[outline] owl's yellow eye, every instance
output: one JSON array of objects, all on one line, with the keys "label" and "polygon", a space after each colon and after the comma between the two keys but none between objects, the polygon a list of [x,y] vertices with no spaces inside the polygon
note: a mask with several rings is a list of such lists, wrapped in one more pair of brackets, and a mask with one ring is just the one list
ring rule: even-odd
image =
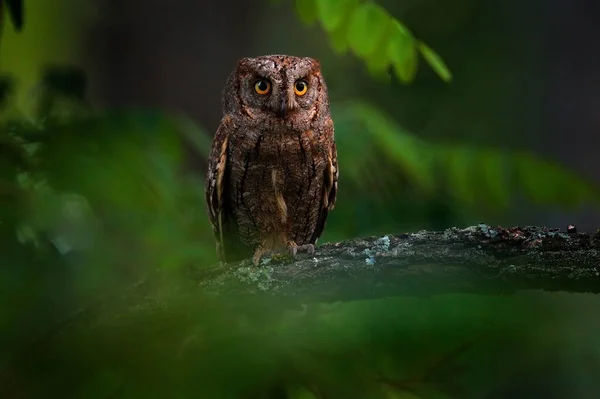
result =
[{"label": "owl's yellow eye", "polygon": [[307,92],[308,88],[308,84],[305,79],[300,79],[295,82],[294,87],[295,94],[299,96],[303,96]]},{"label": "owl's yellow eye", "polygon": [[260,94],[261,95],[265,95],[269,93],[271,89],[271,83],[267,80],[261,79],[256,82],[254,86],[256,93]]}]

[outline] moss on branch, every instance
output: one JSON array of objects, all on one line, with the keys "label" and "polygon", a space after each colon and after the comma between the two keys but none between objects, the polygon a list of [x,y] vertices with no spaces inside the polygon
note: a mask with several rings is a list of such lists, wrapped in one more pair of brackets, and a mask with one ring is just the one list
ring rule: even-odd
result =
[{"label": "moss on branch", "polygon": [[293,302],[305,303],[376,298],[404,295],[424,296],[447,293],[475,293],[486,294],[509,293],[521,289],[562,290],[576,292],[600,292],[600,234],[570,233],[544,227],[504,228],[481,224],[463,229],[453,228],[438,232],[432,231],[364,238],[325,244],[319,247],[315,256],[299,255],[295,261],[273,263],[254,270],[247,262],[209,270],[193,270],[193,275],[203,289],[229,295],[274,295]]}]

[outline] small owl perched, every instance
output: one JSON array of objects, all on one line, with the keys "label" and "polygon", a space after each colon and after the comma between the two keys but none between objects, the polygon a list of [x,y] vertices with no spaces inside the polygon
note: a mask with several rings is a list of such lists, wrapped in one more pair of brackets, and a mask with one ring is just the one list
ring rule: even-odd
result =
[{"label": "small owl perched", "polygon": [[222,99],[224,115],[214,139],[208,167],[205,192],[211,221],[217,242],[217,254],[222,262],[236,261],[251,256],[256,266],[265,253],[288,251],[294,256],[299,249],[314,254],[314,244],[323,231],[328,213],[335,205],[337,189],[338,170],[333,121],[330,115],[327,88],[317,59],[279,55],[270,55],[253,58],[241,58],[227,80]]}]

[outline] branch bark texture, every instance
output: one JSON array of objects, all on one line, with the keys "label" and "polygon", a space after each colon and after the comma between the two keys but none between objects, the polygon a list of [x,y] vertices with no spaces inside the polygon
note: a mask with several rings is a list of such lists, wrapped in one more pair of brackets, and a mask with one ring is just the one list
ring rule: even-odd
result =
[{"label": "branch bark texture", "polygon": [[207,291],[231,295],[276,296],[286,300],[302,303],[379,298],[404,295],[424,296],[451,293],[472,293],[489,294],[508,293],[523,289],[560,290],[574,292],[600,292],[600,234],[568,233],[543,227],[505,228],[481,224],[463,229],[452,228],[439,232],[422,231],[414,233],[365,238],[325,244],[317,248],[315,256],[300,255],[294,260],[267,259],[262,267],[254,268],[248,261],[209,270],[196,271],[194,275],[201,287]]}]

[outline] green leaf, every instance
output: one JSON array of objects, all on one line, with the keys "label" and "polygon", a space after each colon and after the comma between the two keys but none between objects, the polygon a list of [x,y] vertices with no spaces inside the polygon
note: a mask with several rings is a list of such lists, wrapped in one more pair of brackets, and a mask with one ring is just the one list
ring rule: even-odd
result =
[{"label": "green leaf", "polygon": [[453,77],[450,71],[440,56],[423,42],[419,42],[419,50],[425,59],[432,68],[437,75],[443,80],[447,82],[451,81]]},{"label": "green leaf", "polygon": [[345,53],[349,49],[349,44],[347,40],[347,36],[348,26],[347,24],[341,24],[335,31],[330,32],[329,37],[329,42],[332,48],[336,53],[341,54]]},{"label": "green leaf", "polygon": [[390,59],[394,67],[398,79],[403,82],[408,83],[413,80],[417,70],[418,60],[414,38],[408,29],[406,29],[400,22],[393,20],[387,50]]},{"label": "green leaf", "polygon": [[329,35],[329,41],[332,48],[336,53],[341,54],[345,53],[349,47],[349,43],[347,38],[348,34],[348,29],[350,21],[349,17],[358,4],[359,0],[348,0],[340,3],[334,0],[317,0],[319,18],[322,24]]},{"label": "green leaf", "polygon": [[353,12],[350,19],[350,25],[348,33],[348,39],[351,47],[356,54],[360,57],[366,58],[372,55],[375,51],[379,43],[383,38],[385,32],[379,28],[385,26],[389,18],[386,12],[380,7],[373,2],[366,2],[357,7]]},{"label": "green leaf", "polygon": [[309,26],[313,25],[318,19],[318,13],[316,5],[316,0],[296,0],[295,4],[295,8],[300,20],[305,24]]},{"label": "green leaf", "polygon": [[341,26],[348,13],[355,8],[358,3],[358,0],[346,0],[342,2],[338,0],[316,0],[316,6],[319,18],[323,26],[327,32],[333,32]]},{"label": "green leaf", "polygon": [[333,0],[296,0],[296,11],[301,21],[309,25],[318,19],[328,35],[331,48],[338,54],[344,54],[349,48],[366,63],[367,68],[373,77],[389,81],[390,77],[388,73],[390,64],[394,68],[396,76],[401,82],[410,83],[414,78],[418,65],[418,51],[420,51],[437,74],[445,81],[450,81],[452,76],[442,59],[431,49],[420,41],[418,50],[416,40],[407,28],[374,1],[347,0],[343,1]]},{"label": "green leaf", "polygon": [[393,34],[393,20],[388,19],[385,25],[380,28],[384,32],[382,39],[373,53],[366,61],[367,67],[370,73],[374,78],[390,82],[390,58],[388,54],[388,44],[390,36]]}]

